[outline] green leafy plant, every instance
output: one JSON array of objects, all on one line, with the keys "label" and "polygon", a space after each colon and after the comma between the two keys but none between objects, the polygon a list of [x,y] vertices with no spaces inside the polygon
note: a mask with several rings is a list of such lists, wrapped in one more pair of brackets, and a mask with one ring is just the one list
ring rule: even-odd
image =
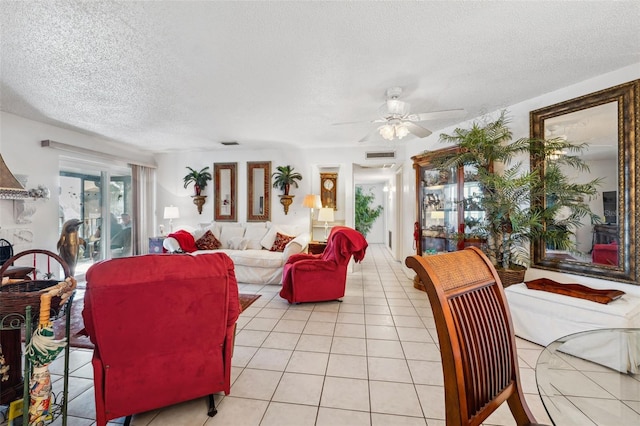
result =
[{"label": "green leafy plant", "polygon": [[209,170],[208,166],[203,168],[199,171],[187,166],[186,168],[190,171],[183,179],[184,181],[184,188],[187,188],[188,184],[194,183],[194,189],[197,196],[201,195],[201,191],[205,189],[208,184],[208,182],[212,180],[212,176]]},{"label": "green leafy plant", "polygon": [[372,226],[383,210],[383,207],[379,205],[373,209],[371,206],[375,198],[374,194],[370,192],[366,195],[360,186],[356,186],[355,195],[355,228],[366,237],[371,230]]},{"label": "green leafy plant", "polygon": [[[575,144],[561,138],[546,140],[522,138],[512,142],[512,133],[508,127],[509,121],[504,110],[496,120],[483,124],[474,121],[470,129],[456,128],[452,135],[440,134],[441,141],[455,144],[458,149],[436,160],[438,168],[445,170],[462,165],[476,169],[481,191],[473,200],[463,200],[463,203],[476,203],[486,214],[481,223],[475,223],[474,234],[486,240],[483,250],[499,269],[513,269],[515,265],[528,266],[530,260],[527,242],[539,238],[558,249],[577,252],[575,241],[571,238],[576,228],[582,225],[582,218],[588,216],[593,224],[601,221],[590,209],[587,203],[588,199],[597,195],[597,188],[601,182],[600,177],[583,184],[575,184],[566,176],[566,171],[572,169],[588,171],[588,167],[579,154],[586,148],[585,144]],[[514,159],[521,155],[526,155],[544,165],[542,169],[523,171],[522,160],[510,165]],[[493,166],[503,166],[502,170],[496,172]],[[546,200],[536,204],[535,200]]]},{"label": "green leafy plant", "polygon": [[280,166],[276,167],[276,172],[273,173],[272,176],[274,178],[273,187],[278,189],[283,190],[285,195],[289,195],[289,189],[292,184],[298,189],[298,180],[302,180],[302,176],[299,172],[294,172],[294,167],[288,165],[286,166]]}]

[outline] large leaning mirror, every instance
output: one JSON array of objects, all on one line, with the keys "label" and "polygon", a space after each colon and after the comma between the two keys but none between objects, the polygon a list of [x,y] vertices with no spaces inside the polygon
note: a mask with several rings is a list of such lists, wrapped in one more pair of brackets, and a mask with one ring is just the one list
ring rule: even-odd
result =
[{"label": "large leaning mirror", "polygon": [[[557,251],[540,240],[532,242],[533,258],[531,267],[638,284],[639,276],[637,237],[639,226],[640,198],[637,193],[636,188],[640,173],[640,162],[638,158],[640,142],[638,127],[639,113],[640,79],[627,83],[530,112],[531,137],[538,139],[566,138],[570,142],[586,144],[587,148],[581,155],[589,167],[589,172],[573,173],[571,177],[577,185],[598,177],[602,179],[598,195],[589,201],[590,209],[601,218],[600,223],[592,223],[587,216],[574,235],[579,253],[566,253]],[[531,167],[544,172],[544,162],[532,157]],[[543,204],[547,200],[537,200]]]},{"label": "large leaning mirror", "polygon": [[247,162],[247,181],[248,185],[247,190],[248,197],[247,204],[248,208],[247,217],[247,221],[270,221],[270,176],[271,162]]},{"label": "large leaning mirror", "polygon": [[235,222],[237,219],[237,199],[236,195],[237,181],[237,163],[214,163],[214,221],[228,221]]}]

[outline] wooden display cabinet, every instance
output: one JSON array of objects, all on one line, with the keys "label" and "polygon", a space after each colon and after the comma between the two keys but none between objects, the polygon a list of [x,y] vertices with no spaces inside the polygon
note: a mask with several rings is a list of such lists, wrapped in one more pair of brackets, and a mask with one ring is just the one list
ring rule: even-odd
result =
[{"label": "wooden display cabinet", "polygon": [[[433,162],[438,156],[453,152],[456,148],[447,148],[439,150],[427,152],[412,157],[414,168],[416,172],[416,202],[415,244],[417,255],[431,255],[459,250],[468,245],[477,245],[480,241],[473,239],[465,239],[464,235],[473,234],[475,225],[484,219],[484,213],[481,209],[480,200],[481,189],[477,181],[477,172],[468,166],[458,167],[445,171],[438,170]],[[419,289],[424,290],[423,284],[418,280],[414,280],[414,286]]]}]

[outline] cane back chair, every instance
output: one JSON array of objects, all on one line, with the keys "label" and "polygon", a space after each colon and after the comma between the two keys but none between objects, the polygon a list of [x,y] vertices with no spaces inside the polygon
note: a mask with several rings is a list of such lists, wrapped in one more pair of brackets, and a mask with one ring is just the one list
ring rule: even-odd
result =
[{"label": "cane back chair", "polygon": [[513,327],[503,288],[496,271],[486,256],[478,248],[472,247],[461,251],[424,257],[414,256],[407,257],[405,264],[414,269],[425,286],[433,312],[440,346],[445,386],[446,424],[450,426],[457,425],[479,425],[506,400],[518,426],[535,424],[535,420],[525,401],[520,382]]}]

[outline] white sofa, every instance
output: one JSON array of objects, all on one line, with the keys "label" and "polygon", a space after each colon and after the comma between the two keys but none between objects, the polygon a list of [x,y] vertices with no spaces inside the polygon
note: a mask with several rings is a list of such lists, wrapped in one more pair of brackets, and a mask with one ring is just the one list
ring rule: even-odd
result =
[{"label": "white sofa", "polygon": [[[217,250],[199,250],[191,253],[195,255],[203,253],[222,251],[228,255],[234,261],[236,278],[239,283],[262,284],[281,284],[283,267],[290,255],[302,252],[307,246],[310,239],[308,232],[296,226],[273,224],[269,222],[263,222],[242,224],[233,222],[218,222],[210,224],[202,225],[195,229],[184,225],[181,229],[190,232],[196,241],[209,230],[221,242],[221,248]],[[295,237],[286,246],[283,252],[269,251],[278,233]],[[169,237],[162,242],[164,247],[169,253],[183,251],[178,242],[175,238]]]}]

